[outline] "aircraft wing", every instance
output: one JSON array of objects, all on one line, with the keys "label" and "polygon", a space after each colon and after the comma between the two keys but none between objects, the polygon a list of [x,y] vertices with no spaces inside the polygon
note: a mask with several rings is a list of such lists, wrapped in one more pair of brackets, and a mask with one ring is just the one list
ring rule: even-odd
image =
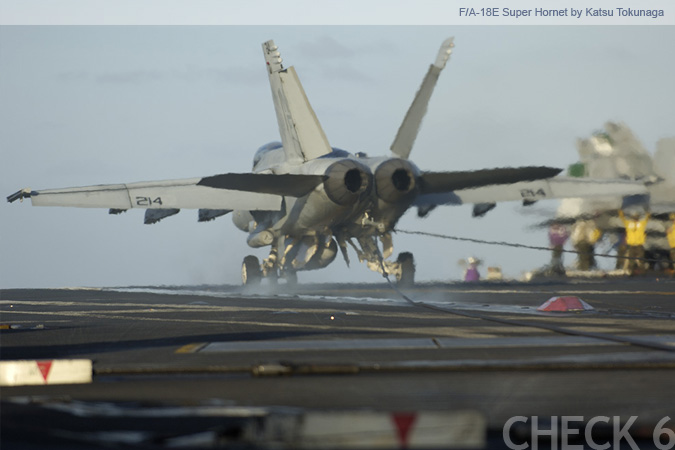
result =
[{"label": "aircraft wing", "polygon": [[647,194],[647,187],[641,182],[625,180],[593,179],[587,179],[571,177],[556,177],[532,181],[524,181],[508,184],[495,184],[481,187],[461,189],[452,192],[423,194],[419,196],[415,203],[416,206],[448,205],[456,205],[472,203],[489,203],[503,201],[521,201],[532,202],[547,199],[598,197],[620,197],[630,195]]},{"label": "aircraft wing", "polygon": [[153,209],[207,209],[230,210],[279,210],[284,196],[301,196],[308,193],[324,180],[322,176],[308,175],[248,174],[225,174],[212,177],[91,186],[57,189],[38,190],[24,189],[6,198],[10,202],[30,197],[33,206],[56,206],[98,208],[108,208],[116,210],[124,210],[132,208]]}]

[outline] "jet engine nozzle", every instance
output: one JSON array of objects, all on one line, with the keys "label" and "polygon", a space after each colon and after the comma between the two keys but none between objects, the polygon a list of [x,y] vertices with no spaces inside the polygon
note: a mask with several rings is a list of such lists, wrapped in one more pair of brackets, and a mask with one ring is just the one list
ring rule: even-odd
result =
[{"label": "jet engine nozzle", "polygon": [[378,166],[374,173],[376,192],[378,197],[388,203],[394,203],[416,192],[418,187],[417,178],[419,175],[419,170],[411,163],[402,159],[389,159]]},{"label": "jet engine nozzle", "polygon": [[368,192],[372,185],[372,176],[370,170],[364,165],[356,161],[348,159],[344,159],[334,163],[328,167],[325,173],[324,189],[328,197],[334,202],[339,205],[347,205],[358,200],[360,196]]}]

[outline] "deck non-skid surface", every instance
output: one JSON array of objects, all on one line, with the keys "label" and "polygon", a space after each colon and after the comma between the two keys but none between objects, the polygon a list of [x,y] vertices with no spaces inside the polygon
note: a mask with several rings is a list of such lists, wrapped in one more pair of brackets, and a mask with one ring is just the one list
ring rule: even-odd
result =
[{"label": "deck non-skid surface", "polygon": [[[28,397],[55,398],[86,402],[151,402],[167,405],[223,404],[239,407],[292,407],[310,410],[355,409],[422,411],[472,410],[484,415],[489,429],[498,431],[510,417],[539,415],[608,416],[637,416],[648,425],[673,412],[675,358],[675,282],[649,279],[585,283],[533,284],[421,285],[404,293],[418,305],[412,305],[387,285],[309,285],[290,291],[282,286],[251,291],[225,286],[193,287],[14,290],[0,291],[2,360],[92,359],[94,372],[92,384],[3,387],[2,432],[12,438],[27,432],[22,426],[12,435],[10,424],[16,427]],[[535,309],[552,296],[577,295],[596,309],[581,313],[541,313]],[[39,416],[42,410],[36,403],[29,412]]]}]

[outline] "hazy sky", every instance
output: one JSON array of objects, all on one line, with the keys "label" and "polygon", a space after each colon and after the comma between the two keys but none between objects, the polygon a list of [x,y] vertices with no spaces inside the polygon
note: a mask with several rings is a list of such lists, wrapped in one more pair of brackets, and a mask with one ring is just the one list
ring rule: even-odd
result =
[{"label": "hazy sky", "polygon": [[[422,170],[463,170],[502,166],[545,165],[564,167],[577,160],[575,138],[588,136],[608,120],[625,122],[651,152],[659,138],[675,135],[675,62],[671,54],[675,31],[672,26],[506,26],[110,26],[0,26],[0,193],[6,196],[24,187],[39,189],[191,177],[250,171],[253,153],[260,145],[279,138],[261,47],[263,40],[275,39],[286,65],[294,65],[332,146],[385,155],[411,100],[443,39],[455,35],[456,48],[439,82],[411,158]],[[106,286],[205,283],[239,283],[241,262],[248,253],[266,257],[265,249],[249,249],[245,242],[246,234],[236,229],[228,215],[210,223],[197,223],[197,211],[186,210],[155,225],[143,225],[143,209],[112,217],[103,209],[41,208],[0,201],[0,287]],[[494,239],[546,246],[546,231],[527,228],[555,210],[556,202],[542,202],[526,209],[515,203],[503,203],[482,219],[471,219],[471,206],[439,208],[422,220],[411,209],[398,227],[482,239]],[[395,251],[411,251],[416,255],[418,280],[459,279],[458,259],[474,255],[514,276],[548,262],[550,253],[395,235]],[[349,270],[339,256],[327,270],[299,273],[300,281],[378,281],[382,278],[357,262],[354,254]]]}]

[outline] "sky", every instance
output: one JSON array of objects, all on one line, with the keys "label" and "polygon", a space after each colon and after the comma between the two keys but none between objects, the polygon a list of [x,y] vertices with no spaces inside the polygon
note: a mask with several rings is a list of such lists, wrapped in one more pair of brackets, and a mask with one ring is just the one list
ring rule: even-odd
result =
[{"label": "sky", "polygon": [[[612,120],[626,123],[651,153],[658,139],[675,135],[675,61],[670,54],[675,35],[673,26],[395,26],[391,25],[281,26],[28,26],[0,26],[0,193],[6,196],[26,187],[40,189],[206,176],[221,173],[250,171],[253,154],[260,145],[280,139],[260,44],[274,38],[286,65],[294,65],[331,145],[351,151],[385,156],[400,123],[442,40],[454,35],[456,47],[438,83],[411,158],[422,170],[466,170],[507,166],[546,165],[564,168],[577,160],[575,143]],[[247,247],[245,235],[225,216],[208,223],[197,223],[197,211],[188,209],[155,225],[143,225],[143,209],[112,216],[104,209],[40,208],[24,203],[0,203],[0,287],[45,287],[216,284],[239,284],[242,259],[249,254],[266,257],[266,250]],[[554,213],[557,203],[551,200],[525,208],[517,203],[503,203],[483,218],[471,219],[471,206],[439,207],[423,220],[410,209],[398,227],[463,237],[547,246],[546,230],[531,227]],[[549,261],[548,251],[523,250],[397,234],[394,238],[395,251],[413,251],[417,263],[417,280],[458,280],[462,275],[458,259],[474,256],[514,278]],[[370,271],[353,256],[350,269],[339,256],[328,269],[299,273],[299,282],[350,281],[379,282],[382,276]]]}]

